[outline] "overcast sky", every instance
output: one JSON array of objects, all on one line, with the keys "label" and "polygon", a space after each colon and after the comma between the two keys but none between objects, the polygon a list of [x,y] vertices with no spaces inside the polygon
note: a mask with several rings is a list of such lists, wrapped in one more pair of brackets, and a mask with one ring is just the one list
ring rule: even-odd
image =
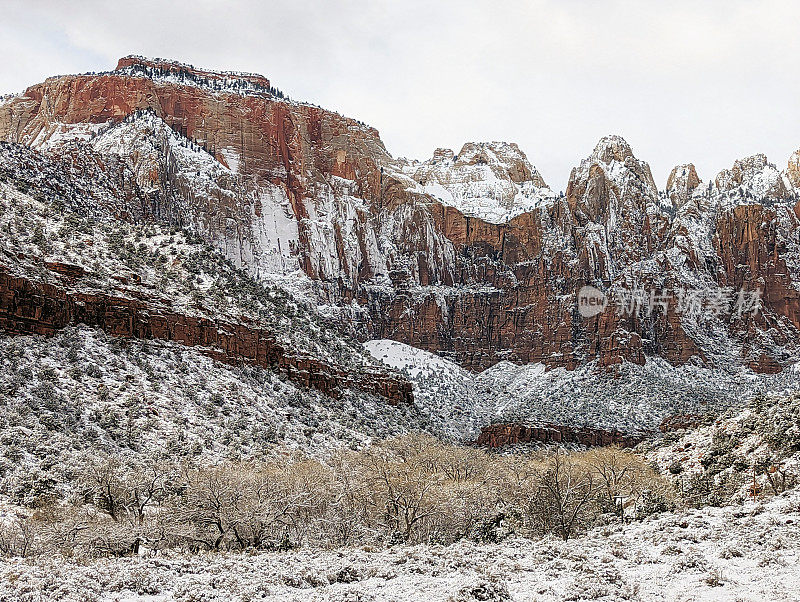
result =
[{"label": "overcast sky", "polygon": [[693,161],[705,180],[740,157],[762,151],[782,169],[800,141],[800,2],[793,0],[625,1],[621,0],[435,1],[370,2],[331,0],[151,2],[2,0],[0,93],[20,91],[50,75],[111,69],[119,57],[130,53],[173,58],[203,67],[263,73],[287,94],[365,121],[378,128],[389,151],[396,156],[427,158],[438,145],[457,149],[467,140],[505,140],[517,142],[555,190],[565,189],[569,172],[605,133],[624,135],[638,157],[648,161],[661,188],[673,164]]}]

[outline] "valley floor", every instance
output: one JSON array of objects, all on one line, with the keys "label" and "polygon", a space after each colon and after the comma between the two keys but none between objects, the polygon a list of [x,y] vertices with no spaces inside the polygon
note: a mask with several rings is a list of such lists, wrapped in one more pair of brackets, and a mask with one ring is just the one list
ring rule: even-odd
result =
[{"label": "valley floor", "polygon": [[501,544],[477,544],[465,541],[451,546],[399,546],[377,551],[354,549],[324,551],[308,549],[285,553],[145,556],[84,562],[66,559],[13,560],[0,562],[0,600],[140,602],[258,600],[307,601],[444,601],[499,600],[530,601],[581,600],[663,600],[800,601],[800,491],[795,490],[761,503],[660,514],[640,523],[599,527],[583,537],[565,542],[552,538],[535,541],[514,538]]}]

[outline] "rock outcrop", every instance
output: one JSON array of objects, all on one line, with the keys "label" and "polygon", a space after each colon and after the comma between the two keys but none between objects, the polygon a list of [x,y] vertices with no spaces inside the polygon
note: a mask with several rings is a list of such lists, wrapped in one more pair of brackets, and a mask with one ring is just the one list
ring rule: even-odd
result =
[{"label": "rock outcrop", "polygon": [[715,180],[716,186],[721,192],[729,192],[739,189],[745,194],[758,199],[767,199],[771,200],[784,199],[790,196],[790,192],[780,172],[775,165],[769,162],[764,154],[757,154],[752,156],[736,161],[731,169],[724,170],[717,175]]},{"label": "rock outcrop", "polygon": [[634,447],[645,439],[645,436],[636,436],[626,435],[620,432],[586,427],[571,427],[549,424],[541,426],[532,426],[517,424],[500,423],[491,425],[483,428],[477,440],[477,445],[492,448],[535,443],[556,443],[577,444],[590,447],[617,445],[621,447]]},{"label": "rock outcrop", "polygon": [[680,209],[686,205],[693,197],[695,191],[701,183],[694,165],[688,164],[676,166],[671,172],[666,183],[666,192],[675,209]]},{"label": "rock outcrop", "polygon": [[796,150],[789,160],[787,171],[788,178],[794,187],[800,189],[800,150]]},{"label": "rock outcrop", "polygon": [[556,196],[548,187],[539,173],[516,144],[503,142],[481,143],[467,142],[456,156],[450,149],[437,149],[431,159],[421,163],[413,162],[403,166],[403,172],[411,177],[422,192],[429,194],[444,204],[458,209],[468,217],[475,217],[490,223],[504,223],[517,216],[532,210]]}]

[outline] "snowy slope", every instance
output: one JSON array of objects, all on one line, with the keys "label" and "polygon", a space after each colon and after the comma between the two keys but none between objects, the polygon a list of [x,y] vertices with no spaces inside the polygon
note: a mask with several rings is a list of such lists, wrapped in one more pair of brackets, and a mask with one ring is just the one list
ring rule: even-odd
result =
[{"label": "snowy slope", "polygon": [[[376,437],[428,429],[427,422],[412,406],[391,407],[383,398],[347,390],[336,400],[294,384],[279,373],[248,365],[233,367],[210,360],[202,347],[189,348],[170,343],[122,340],[85,327],[64,328],[53,337],[0,335],[0,493],[18,502],[51,493],[53,488],[69,482],[84,453],[102,451],[140,456],[159,455],[215,461],[224,458],[264,456],[280,445],[316,453],[348,445],[361,446]],[[280,289],[265,286],[232,265],[217,251],[185,232],[157,225],[135,226],[122,221],[88,219],[44,202],[0,182],[0,267],[11,275],[80,292],[143,300],[154,310],[240,323],[272,333],[291,353],[303,354],[356,373],[378,363],[344,332],[324,321],[310,305],[298,301]],[[84,277],[67,282],[45,265],[51,261],[85,270]]]},{"label": "snowy slope", "polygon": [[771,495],[800,484],[800,395],[796,394],[785,396],[761,396],[750,401],[742,410],[731,410],[716,418],[706,417],[698,427],[670,432],[660,444],[652,443],[648,456],[661,473],[670,476],[689,501],[696,504],[709,503],[721,504],[736,503],[752,498],[754,485],[757,493]]},{"label": "snowy slope", "polygon": [[[246,318],[274,332],[277,338],[295,351],[330,358],[355,366],[374,363],[361,346],[323,322],[312,306],[288,295],[284,290],[262,284],[235,267],[219,252],[185,232],[159,225],[135,226],[122,221],[95,221],[67,212],[55,212],[52,206],[0,182],[0,226],[7,235],[0,238],[0,261],[11,273],[46,282],[54,276],[44,266],[45,261],[55,261],[77,266],[87,271],[81,285],[90,291],[129,295],[148,300],[152,304],[188,315],[236,321]],[[123,288],[120,278],[127,281]]]},{"label": "snowy slope", "polygon": [[85,327],[63,329],[56,337],[0,337],[0,495],[18,504],[36,505],[40,500],[70,492],[76,470],[99,453],[116,454],[134,461],[138,458],[165,458],[212,463],[227,459],[265,458],[284,449],[297,449],[316,455],[346,446],[363,446],[376,438],[424,428],[414,408],[389,406],[383,399],[348,390],[338,400],[299,386],[274,372],[246,364],[234,367],[211,360],[198,349],[158,341],[144,342],[119,339]]},{"label": "snowy slope", "polygon": [[542,364],[519,365],[504,361],[476,375],[434,354],[395,341],[375,340],[364,344],[374,357],[406,374],[415,385],[415,396],[420,409],[443,431],[464,439],[473,439],[477,429],[493,422],[549,423],[616,429],[631,433],[645,432],[656,433],[661,420],[677,414],[716,414],[742,405],[755,395],[762,393],[790,393],[800,388],[800,374],[792,369],[775,375],[760,375],[743,368],[729,371],[715,370],[689,365],[676,367],[661,359],[649,359],[644,366],[628,363],[621,364],[611,371],[592,362],[571,371],[561,368],[549,370]]},{"label": "snowy slope", "polygon": [[547,371],[540,365],[519,366],[507,363],[500,363],[478,375],[476,381],[480,392],[494,400],[496,419],[513,419],[528,422],[551,422],[570,425],[615,428],[628,432],[656,431],[659,424],[667,416],[683,413],[715,413],[740,404],[761,391],[790,392],[800,387],[800,380],[795,372],[789,371],[775,375],[758,375],[746,369],[728,372],[687,365],[676,367],[659,358],[649,358],[644,366],[625,362],[611,371],[590,363],[571,371],[560,368]]},{"label": "snowy slope", "polygon": [[406,375],[414,384],[415,403],[419,409],[430,421],[432,427],[444,437],[457,439],[475,439],[481,428],[491,421],[492,407],[479,392],[473,375],[456,364],[429,352],[393,340],[373,340],[365,343],[365,347],[373,357]]}]

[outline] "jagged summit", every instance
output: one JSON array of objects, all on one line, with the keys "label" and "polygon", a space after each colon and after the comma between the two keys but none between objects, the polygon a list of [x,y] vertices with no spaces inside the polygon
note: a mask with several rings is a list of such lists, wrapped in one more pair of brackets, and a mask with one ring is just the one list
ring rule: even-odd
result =
[{"label": "jagged summit", "polygon": [[666,193],[675,208],[679,208],[686,204],[691,199],[694,192],[701,183],[694,164],[690,163],[675,166],[672,170],[667,180],[666,187]]},{"label": "jagged summit", "polygon": [[630,157],[635,157],[631,147],[623,137],[618,135],[607,135],[600,139],[594,149],[591,158],[606,163],[610,163],[613,161],[623,162]]},{"label": "jagged summit", "polygon": [[622,197],[635,197],[634,204],[641,205],[643,200],[652,201],[658,197],[658,189],[648,163],[636,158],[631,147],[622,136],[611,135],[601,138],[590,155],[581,161],[580,165],[572,170],[567,191],[578,189],[587,191],[592,196],[603,196],[601,183],[598,179],[601,171],[606,183],[611,186],[614,196],[622,200]]},{"label": "jagged summit", "polygon": [[547,187],[547,185],[539,172],[529,161],[525,154],[516,143],[500,142],[467,142],[462,147],[455,161],[455,166],[478,165],[489,165],[494,170],[498,169],[506,172],[513,182],[520,183],[529,181],[538,187]]},{"label": "jagged summit", "polygon": [[486,165],[495,172],[504,172],[516,183],[531,181],[538,187],[548,187],[543,178],[536,168],[530,163],[526,155],[519,147],[517,143],[501,141],[483,142],[471,142],[465,142],[457,155],[452,149],[440,147],[435,150],[431,158],[422,164],[436,164],[448,162],[455,167],[476,166]]},{"label": "jagged summit", "polygon": [[777,200],[791,198],[793,194],[792,185],[788,178],[784,176],[773,163],[769,162],[766,155],[760,153],[742,159],[736,160],[731,168],[723,170],[716,176],[715,181],[716,188],[723,193],[728,193],[737,190],[746,195],[761,199]]},{"label": "jagged summit", "polygon": [[523,213],[532,211],[555,196],[539,173],[516,143],[495,142],[466,142],[457,154],[446,148],[437,148],[430,160],[404,165],[403,172],[415,181],[415,189],[435,197],[444,204],[458,209],[467,216],[478,217],[492,223],[504,223]]},{"label": "jagged summit", "polygon": [[452,149],[448,148],[441,147],[434,150],[434,152],[430,161],[436,163],[444,161],[454,161],[455,157],[455,153]]}]

